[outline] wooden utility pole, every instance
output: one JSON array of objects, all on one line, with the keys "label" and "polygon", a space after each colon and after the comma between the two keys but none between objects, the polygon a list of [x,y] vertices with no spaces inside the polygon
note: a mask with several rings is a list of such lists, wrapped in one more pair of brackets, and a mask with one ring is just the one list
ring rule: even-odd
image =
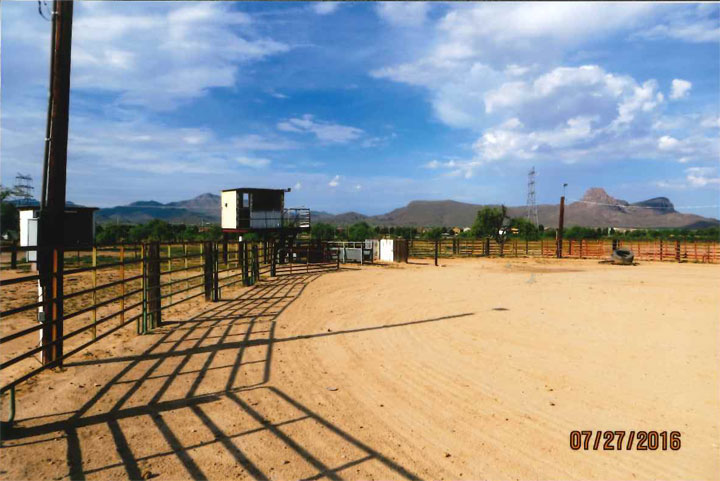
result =
[{"label": "wooden utility pole", "polygon": [[559,222],[557,234],[557,243],[556,252],[557,258],[562,258],[563,229],[564,225],[564,208],[565,198],[563,195],[560,200],[559,215]]},{"label": "wooden utility pole", "polygon": [[[53,4],[52,22],[50,92],[46,146],[46,157],[44,163],[42,200],[39,223],[38,244],[38,267],[43,296],[44,326],[42,330],[42,360],[45,364],[57,361],[60,366],[62,356],[63,318],[64,216],[66,197],[66,176],[69,110],[73,1],[69,0],[55,0]],[[53,257],[53,249],[57,253]]]}]

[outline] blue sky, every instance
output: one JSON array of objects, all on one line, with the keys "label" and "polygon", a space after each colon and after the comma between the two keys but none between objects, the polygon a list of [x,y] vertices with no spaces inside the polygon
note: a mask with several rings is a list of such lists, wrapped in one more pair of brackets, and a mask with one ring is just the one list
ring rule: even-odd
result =
[{"label": "blue sky", "polygon": [[[294,188],[285,202],[337,213],[351,210],[376,215],[418,199],[449,199],[480,203],[525,204],[527,171],[536,166],[538,203],[556,203],[566,181],[568,199],[578,199],[588,187],[602,186],[613,196],[631,201],[666,195],[684,211],[717,217],[720,186],[720,4],[584,3],[387,3],[77,2],[75,7],[67,199],[88,205],[111,206],[138,200],[174,201],[238,186]],[[40,183],[47,96],[50,24],[37,13],[37,2],[2,1],[2,184],[11,185],[17,171],[31,174]]]}]

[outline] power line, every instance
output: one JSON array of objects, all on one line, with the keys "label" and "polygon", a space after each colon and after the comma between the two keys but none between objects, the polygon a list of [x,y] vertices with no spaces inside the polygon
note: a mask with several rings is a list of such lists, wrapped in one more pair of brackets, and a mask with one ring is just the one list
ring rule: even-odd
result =
[{"label": "power line", "polygon": [[[38,0],[38,12],[42,18],[48,21],[51,21],[51,17],[46,17],[42,10],[42,5],[43,5],[49,10],[50,10],[48,6],[46,1],[42,0]],[[52,16],[53,12],[51,10],[50,12],[50,16]]]}]

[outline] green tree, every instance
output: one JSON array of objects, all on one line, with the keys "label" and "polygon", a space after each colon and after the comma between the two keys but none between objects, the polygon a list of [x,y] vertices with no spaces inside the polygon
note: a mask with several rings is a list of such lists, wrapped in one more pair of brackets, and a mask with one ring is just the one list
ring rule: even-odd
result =
[{"label": "green tree", "polygon": [[335,226],[325,223],[319,222],[311,225],[311,238],[315,240],[327,241],[335,239],[336,230]]},{"label": "green tree", "polygon": [[17,236],[19,232],[19,211],[13,204],[4,201],[12,194],[12,190],[4,188],[0,185],[0,234],[4,235],[11,232],[13,236]]},{"label": "green tree", "polygon": [[149,240],[158,241],[169,241],[174,240],[173,230],[170,224],[164,221],[158,219],[154,219],[149,222],[146,225]]},{"label": "green tree", "polygon": [[353,241],[363,241],[366,239],[374,237],[374,231],[370,225],[366,222],[362,221],[356,223],[349,226],[347,230],[348,240]]},{"label": "green tree", "polygon": [[509,219],[507,215],[507,208],[502,204],[500,208],[490,207],[484,207],[477,212],[476,219],[471,228],[471,231],[474,237],[490,237],[494,239],[499,243],[503,243],[507,234],[505,227],[507,227]]},{"label": "green tree", "polygon": [[147,228],[145,224],[136,224],[131,227],[128,234],[130,242],[142,242],[148,239],[149,233]]},{"label": "green tree", "polygon": [[218,241],[222,240],[222,236],[223,234],[221,226],[216,224],[212,224],[214,225],[209,226],[207,230],[203,234],[203,239],[205,240]]},{"label": "green tree", "polygon": [[182,231],[180,232],[179,237],[182,241],[191,242],[200,240],[200,235],[198,227],[195,225],[185,225]]},{"label": "green tree", "polygon": [[131,229],[129,225],[109,224],[104,225],[98,225],[96,229],[95,242],[101,245],[108,245],[120,243],[131,239],[129,233]]},{"label": "green tree", "polygon": [[440,240],[442,237],[443,232],[443,228],[441,227],[434,227],[423,233],[423,238],[430,240]]},{"label": "green tree", "polygon": [[525,240],[538,240],[540,237],[540,232],[537,226],[532,222],[525,218],[515,218],[511,220],[510,227],[518,229],[518,237]]},{"label": "green tree", "polygon": [[392,233],[403,239],[410,240],[416,237],[417,233],[416,228],[412,227],[395,227]]}]

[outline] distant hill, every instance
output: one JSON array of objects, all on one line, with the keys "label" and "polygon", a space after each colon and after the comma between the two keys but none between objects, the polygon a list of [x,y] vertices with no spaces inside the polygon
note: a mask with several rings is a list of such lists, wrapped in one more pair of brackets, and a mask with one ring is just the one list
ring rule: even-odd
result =
[{"label": "distant hill", "polygon": [[[677,212],[669,199],[664,196],[633,203],[611,197],[603,188],[590,188],[579,201],[566,205],[565,214],[565,226],[644,228],[700,228],[720,225],[717,219]],[[439,201],[412,201],[407,206],[396,209],[388,213],[364,218],[368,223],[389,226],[458,226],[463,227],[472,225],[477,212],[485,205],[465,203],[449,200]],[[542,204],[538,206],[538,222],[546,226],[558,226],[559,206],[555,204]],[[526,206],[508,206],[508,215],[512,217],[524,217],[526,213]],[[332,217],[326,217],[323,221],[344,225],[347,213]]]},{"label": "distant hill", "polygon": [[481,205],[463,203],[449,200],[441,201],[412,201],[407,206],[395,209],[388,213],[372,217],[370,220],[380,225],[411,226],[467,226],[472,224]]},{"label": "distant hill", "polygon": [[201,213],[215,219],[219,220],[220,216],[220,196],[212,193],[206,193],[189,200],[168,203],[167,206],[185,209],[192,212]]},{"label": "distant hill", "polygon": [[[565,206],[565,226],[644,228],[699,228],[720,225],[720,220],[677,212],[669,198],[659,197],[633,203],[611,197],[603,188],[590,188],[580,200]],[[325,222],[337,225],[347,225],[360,221],[365,221],[373,225],[396,226],[470,226],[473,222],[477,212],[483,205],[464,203],[451,200],[435,201],[413,201],[405,206],[380,215],[368,216],[355,212],[336,214],[320,211],[311,211],[313,222]],[[136,223],[159,219],[174,223],[220,222],[220,196],[206,193],[192,199],[164,204],[154,201],[138,201],[125,206],[101,209],[96,214],[98,222],[127,222]],[[546,226],[556,226],[558,222],[558,205],[544,204],[538,206],[539,222]],[[512,217],[524,217],[526,212],[525,206],[508,207],[508,214]]]},{"label": "distant hill", "polygon": [[138,201],[127,205],[101,209],[96,212],[96,220],[100,223],[114,222],[129,223],[144,223],[153,219],[158,219],[173,223],[199,224],[203,222],[216,223],[220,221],[220,196],[214,194],[206,193],[192,199],[164,204],[156,201]]}]

